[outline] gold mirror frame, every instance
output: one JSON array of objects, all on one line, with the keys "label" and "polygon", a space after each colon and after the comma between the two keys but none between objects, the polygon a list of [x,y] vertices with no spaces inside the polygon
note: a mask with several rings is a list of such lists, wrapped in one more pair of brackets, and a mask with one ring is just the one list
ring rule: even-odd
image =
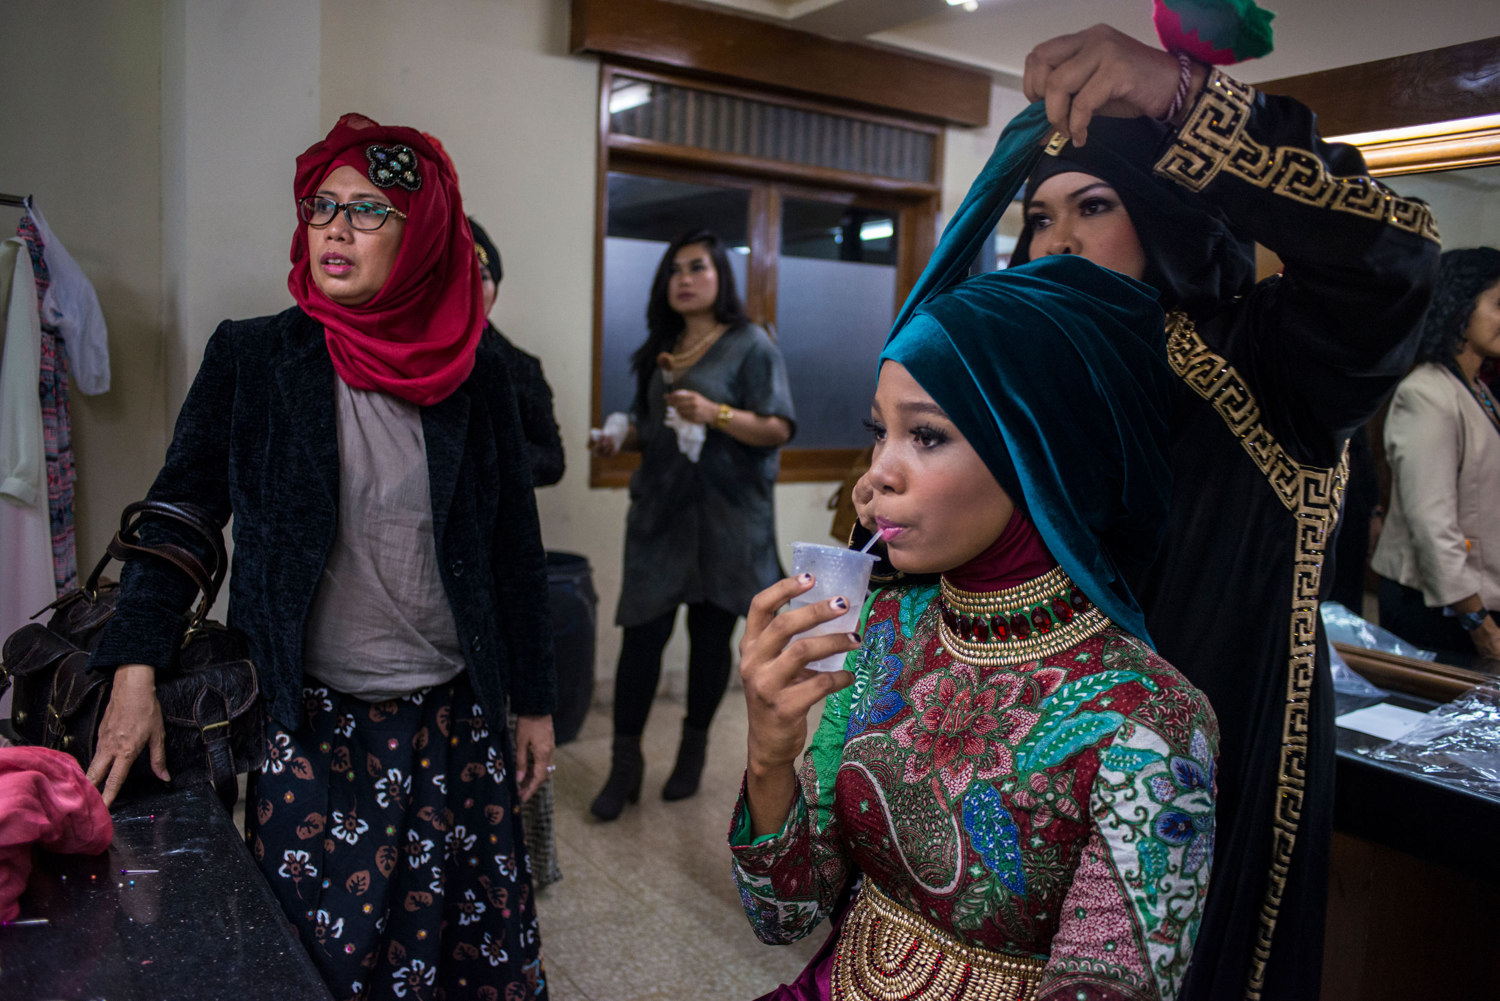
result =
[{"label": "gold mirror frame", "polygon": [[1471,118],[1331,137],[1330,141],[1344,142],[1360,147],[1372,176],[1385,176],[1454,170],[1500,163],[1500,113]]}]

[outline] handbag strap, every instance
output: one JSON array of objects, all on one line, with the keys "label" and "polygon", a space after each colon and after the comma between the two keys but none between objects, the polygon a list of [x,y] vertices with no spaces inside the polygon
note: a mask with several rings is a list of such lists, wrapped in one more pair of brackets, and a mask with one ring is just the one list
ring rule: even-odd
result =
[{"label": "handbag strap", "polygon": [[[83,587],[90,595],[97,595],[101,574],[111,559],[126,560],[147,556],[161,560],[177,568],[193,581],[202,596],[188,626],[189,635],[204,622],[217,597],[228,570],[228,560],[222,532],[205,510],[191,503],[175,503],[157,500],[143,500],[128,505],[122,513],[120,527]],[[186,526],[205,542],[212,561],[206,564],[197,552],[184,546],[169,542],[146,544],[140,540],[141,527],[151,518],[162,518]]]}]

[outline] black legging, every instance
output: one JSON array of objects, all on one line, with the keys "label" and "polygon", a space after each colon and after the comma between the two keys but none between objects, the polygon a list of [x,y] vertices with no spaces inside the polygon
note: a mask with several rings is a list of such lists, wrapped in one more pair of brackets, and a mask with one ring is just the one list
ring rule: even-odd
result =
[{"label": "black legging", "polygon": [[[730,641],[738,616],[707,603],[688,605],[689,655],[687,693],[687,725],[704,731],[708,728],[727,687],[731,662]],[[639,736],[643,731],[660,679],[662,653],[673,631],[676,608],[642,625],[625,628],[617,669],[614,699],[614,729],[617,736]]]}]

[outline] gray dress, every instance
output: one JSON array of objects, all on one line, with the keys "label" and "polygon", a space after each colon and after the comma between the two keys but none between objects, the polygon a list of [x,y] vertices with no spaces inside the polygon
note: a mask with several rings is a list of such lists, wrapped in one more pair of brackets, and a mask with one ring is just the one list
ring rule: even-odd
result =
[{"label": "gray dress", "polygon": [[[679,451],[675,432],[664,425],[666,384],[659,370],[653,374],[644,397],[637,396],[631,410],[643,459],[631,479],[624,562],[624,582],[615,622],[624,628],[644,624],[683,604],[707,602],[738,615],[745,614],[754,595],[778,579],[781,573],[775,540],[774,487],[779,467],[778,449],[747,446],[710,427],[696,464]],[[762,415],[796,421],[783,358],[764,330],[752,324],[725,333],[694,366],[678,376],[673,388],[695,390],[711,400]]]}]

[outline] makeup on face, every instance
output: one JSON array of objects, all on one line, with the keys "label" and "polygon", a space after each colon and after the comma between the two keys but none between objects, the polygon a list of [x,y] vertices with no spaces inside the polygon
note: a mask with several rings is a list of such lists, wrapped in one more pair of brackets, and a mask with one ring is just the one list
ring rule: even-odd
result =
[{"label": "makeup on face", "polygon": [[713,309],[718,297],[719,279],[711,254],[705,244],[689,244],[679,249],[674,256],[668,282],[669,301],[672,309],[685,316]]},{"label": "makeup on face", "polygon": [[1056,254],[1076,254],[1100,265],[1139,280],[1145,275],[1145,254],[1132,221],[1115,189],[1104,180],[1083,172],[1071,171],[1052,175],[1041,184],[1029,199],[1026,222],[1031,231],[1030,254],[1033,259]]},{"label": "makeup on face", "polygon": [[882,366],[869,424],[875,442],[872,463],[863,480],[875,493],[868,509],[884,538],[890,563],[902,571],[917,573],[941,572],[960,566],[990,547],[1009,521],[1015,507],[983,461],[936,402],[899,362],[886,361]]}]

